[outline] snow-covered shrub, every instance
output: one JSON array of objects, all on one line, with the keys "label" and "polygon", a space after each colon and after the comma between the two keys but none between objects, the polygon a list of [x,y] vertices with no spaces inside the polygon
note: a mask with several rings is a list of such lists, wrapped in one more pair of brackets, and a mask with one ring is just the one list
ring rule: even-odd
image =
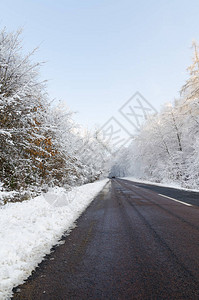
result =
[{"label": "snow-covered shrub", "polygon": [[[21,32],[9,33],[4,29],[0,33],[0,179],[4,187],[7,191],[18,190],[28,190],[33,192],[42,189],[46,189],[50,186],[63,186],[67,187],[94,181],[100,177],[105,171],[104,163],[106,160],[106,150],[94,135],[89,136],[85,135],[83,136],[77,133],[77,125],[72,121],[71,112],[64,108],[62,104],[51,106],[44,82],[39,81],[38,74],[41,63],[32,63],[31,58],[35,51],[25,56],[23,53],[20,38]],[[103,155],[99,158],[99,152]]]}]

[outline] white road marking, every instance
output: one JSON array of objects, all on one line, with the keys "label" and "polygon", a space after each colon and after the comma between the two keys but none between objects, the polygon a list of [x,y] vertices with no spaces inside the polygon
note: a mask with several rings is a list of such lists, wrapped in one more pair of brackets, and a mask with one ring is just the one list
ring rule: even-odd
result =
[{"label": "white road marking", "polygon": [[161,194],[157,194],[161,196],[169,199],[180,203],[188,206],[192,206],[192,205],[181,201],[168,196]]},{"label": "white road marking", "polygon": [[[139,189],[139,187],[135,185],[130,185],[132,186]],[[128,184],[127,183],[127,185],[128,185]]]}]

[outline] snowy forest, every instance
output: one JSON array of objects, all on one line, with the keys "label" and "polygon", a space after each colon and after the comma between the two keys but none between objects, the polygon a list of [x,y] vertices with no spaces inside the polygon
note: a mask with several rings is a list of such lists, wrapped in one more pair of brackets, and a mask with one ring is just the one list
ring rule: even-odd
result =
[{"label": "snowy forest", "polygon": [[[93,133],[83,130],[72,120],[72,113],[66,107],[63,102],[52,101],[47,92],[46,83],[39,80],[39,70],[43,63],[36,63],[32,61],[35,50],[25,56],[22,48],[21,31],[10,33],[3,29],[0,34],[0,189],[7,192],[9,199],[18,200],[28,199],[29,195],[36,195],[43,191],[47,191],[49,187],[57,186],[67,188],[93,182],[108,175],[110,163],[109,146],[105,143],[97,130]],[[190,75],[181,90],[179,99],[165,105],[159,114],[149,116],[134,140],[128,148],[123,149],[112,162],[111,175],[120,177],[129,176],[156,182],[175,183],[188,188],[198,188],[199,184],[199,76],[199,57],[197,43],[193,42],[194,55],[192,64],[188,69]]]},{"label": "snowy forest", "polygon": [[199,261],[198,257],[199,223],[199,38],[199,1],[139,1],[33,1],[10,1],[1,1],[0,52],[0,300],[79,299],[181,299],[199,299]]},{"label": "snowy forest", "polygon": [[13,196],[14,202],[17,198],[26,199],[31,195],[35,195],[48,189],[48,187],[61,186],[67,189],[74,186],[92,182],[106,175],[107,171],[105,166],[107,150],[96,131],[95,135],[87,131],[82,132],[82,130],[72,119],[72,113],[66,108],[62,102],[52,101],[47,93],[46,82],[39,81],[39,71],[42,63],[34,63],[32,60],[35,50],[25,56],[22,48],[21,31],[10,33],[5,29],[0,32],[0,189],[10,192],[9,197]]},{"label": "snowy forest", "polygon": [[134,140],[128,148],[122,150],[112,168],[112,174],[119,177],[130,176],[137,178],[155,182],[174,183],[183,187],[198,189],[199,185],[199,55],[197,43],[193,42],[193,49],[194,51],[193,62],[188,69],[189,77],[181,89],[179,99],[175,99],[174,103],[170,102],[166,104],[159,113],[149,116]]}]

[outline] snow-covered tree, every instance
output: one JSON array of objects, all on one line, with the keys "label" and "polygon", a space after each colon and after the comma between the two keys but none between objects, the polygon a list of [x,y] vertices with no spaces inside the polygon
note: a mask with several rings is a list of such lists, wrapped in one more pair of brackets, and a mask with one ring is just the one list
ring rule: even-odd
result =
[{"label": "snow-covered tree", "polygon": [[0,145],[1,149],[0,160],[0,174],[3,179],[5,184],[10,188],[19,188],[34,181],[38,174],[37,159],[47,155],[49,148],[47,150],[48,138],[46,135],[46,111],[47,103],[45,93],[44,84],[38,81],[38,71],[39,63],[33,64],[30,60],[32,53],[26,56],[22,53],[20,37],[20,31],[16,33],[7,33],[4,29],[0,34],[0,131]]},{"label": "snow-covered tree", "polygon": [[190,187],[198,187],[199,183],[198,176],[199,178],[199,150],[198,146],[199,134],[199,56],[197,43],[193,43],[194,52],[193,63],[188,69],[189,73],[189,77],[186,82],[181,91],[181,97],[172,104],[165,105],[161,112],[155,116],[151,116],[145,123],[135,139],[128,149],[125,149],[125,155],[119,155],[116,161],[113,165],[113,170],[117,170],[117,174],[130,175],[141,178],[154,181],[175,182],[183,186]]},{"label": "snow-covered tree", "polygon": [[[96,159],[96,154],[102,153],[104,150],[97,136],[81,136],[77,133],[76,126],[72,120],[70,112],[62,107],[61,104],[50,106],[45,86],[45,82],[40,82],[38,78],[40,63],[32,63],[31,58],[34,51],[25,56],[22,50],[20,36],[22,32],[12,33],[7,33],[5,29],[0,32],[0,179],[6,189],[23,189],[30,188],[38,190],[49,185],[70,186],[93,181],[99,178],[104,171],[102,167],[106,157],[102,155]],[[90,157],[85,160],[85,153]]]}]

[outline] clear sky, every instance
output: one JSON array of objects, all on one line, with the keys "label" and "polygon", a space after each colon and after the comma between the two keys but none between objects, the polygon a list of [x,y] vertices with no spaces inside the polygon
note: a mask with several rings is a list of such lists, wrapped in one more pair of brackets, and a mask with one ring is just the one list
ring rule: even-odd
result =
[{"label": "clear sky", "polygon": [[119,109],[137,90],[154,106],[159,109],[162,104],[177,97],[180,88],[187,78],[186,68],[191,62],[192,52],[191,48],[192,39],[199,40],[199,0],[181,0],[90,0],[7,0],[0,2],[0,27],[6,26],[8,30],[15,30],[20,27],[24,27],[23,42],[25,51],[29,51],[40,44],[39,52],[35,56],[35,60],[43,60],[48,61],[41,71],[42,79],[49,79],[48,88],[50,97],[64,100],[70,109],[78,112],[75,119],[85,126],[91,127],[95,124],[102,124],[113,115],[117,118]]}]

